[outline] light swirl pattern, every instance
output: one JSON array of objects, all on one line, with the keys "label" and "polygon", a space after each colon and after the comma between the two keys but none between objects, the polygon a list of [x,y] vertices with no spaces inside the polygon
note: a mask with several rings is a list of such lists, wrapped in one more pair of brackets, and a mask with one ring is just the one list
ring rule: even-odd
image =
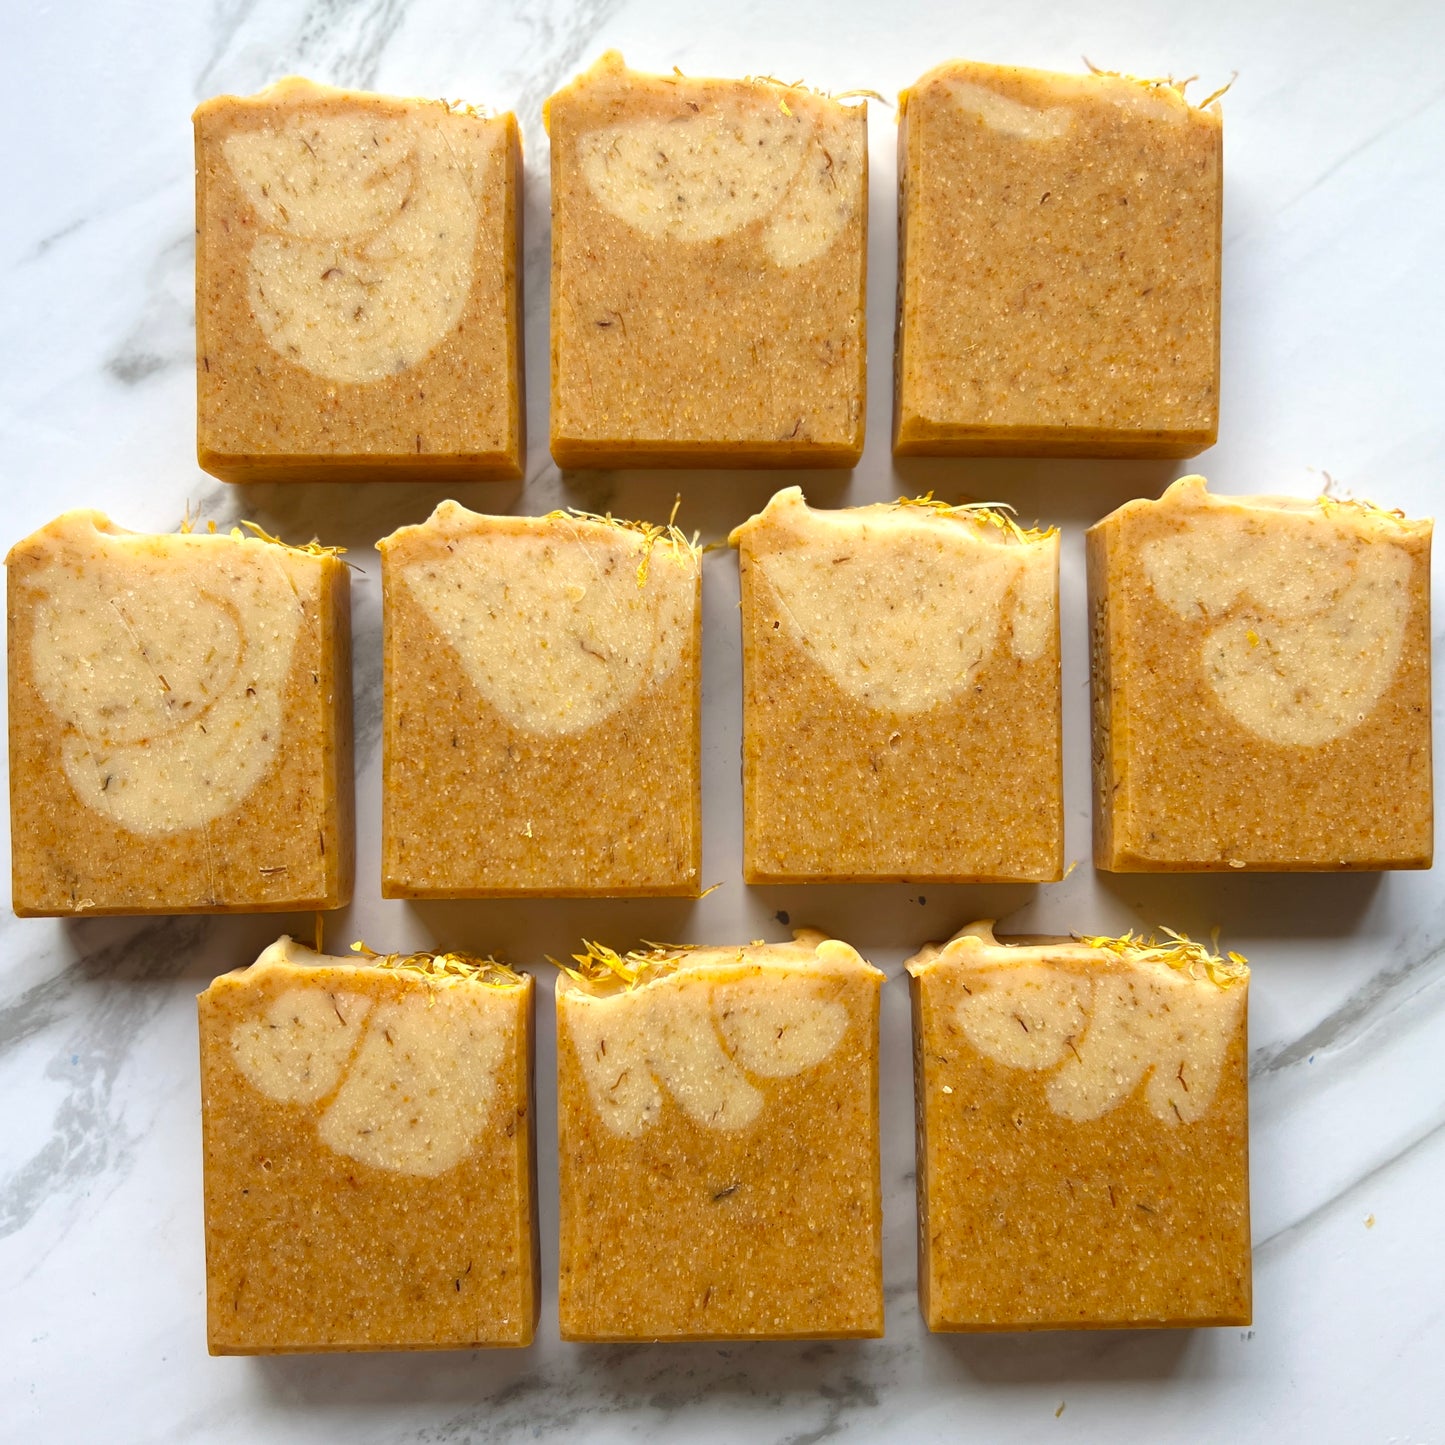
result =
[{"label": "light swirl pattern", "polygon": [[449,989],[444,1005],[418,993],[379,1001],[358,992],[313,986],[289,988],[275,997],[260,1016],[235,1025],[231,1041],[233,1061],[246,1079],[265,1096],[288,1104],[325,1104],[316,1128],[321,1142],[337,1153],[374,1168],[427,1177],[443,1174],[469,1155],[488,1118],[507,1041],[488,1014],[485,990]]},{"label": "light swirl pattern", "polygon": [[494,131],[446,133],[447,114],[438,107],[436,117],[351,113],[290,116],[273,126],[237,132],[226,138],[223,153],[255,215],[257,234],[250,254],[247,291],[254,317],[272,350],[317,376],[344,383],[369,383],[404,372],[422,361],[461,320],[470,292],[479,213],[475,192],[476,146],[495,143]]},{"label": "light swirl pattern", "polygon": [[35,609],[30,664],[36,689],[64,728],[60,760],[69,784],[84,804],[132,833],[165,834],[201,827],[238,807],[264,778],[281,747],[285,689],[310,590],[320,583],[297,572],[281,549],[260,540],[182,536],[159,539],[99,530],[96,514],[76,513],[64,519],[57,533],[65,545],[29,578],[42,595]]},{"label": "light swirl pattern", "polygon": [[789,270],[822,257],[843,232],[856,210],[864,161],[861,127],[837,119],[825,120],[783,110],[770,95],[727,114],[708,109],[663,117],[647,116],[586,132],[577,142],[582,172],[593,195],[608,212],[650,237],[684,244],[718,240],[762,221],[762,245],[772,263]]}]

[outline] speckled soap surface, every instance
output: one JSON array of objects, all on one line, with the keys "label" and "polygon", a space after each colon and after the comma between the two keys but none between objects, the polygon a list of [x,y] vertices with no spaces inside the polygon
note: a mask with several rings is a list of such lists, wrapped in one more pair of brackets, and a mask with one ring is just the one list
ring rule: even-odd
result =
[{"label": "speckled soap surface", "polygon": [[467,480],[520,475],[525,448],[521,369],[519,270],[521,161],[516,120],[440,103],[344,90],[292,76],[253,95],[209,98],[195,113],[197,236],[197,442],[200,465],[229,481],[368,480],[404,475]]},{"label": "speckled soap surface", "polygon": [[[381,589],[376,539],[426,518],[450,486],[224,488],[194,468],[193,108],[209,95],[251,93],[287,72],[394,94],[473,99],[516,111],[525,137],[529,482],[457,491],[469,511],[541,514],[563,505],[664,522],[681,490],[680,526],[716,543],[795,480],[815,507],[891,502],[902,493],[1012,502],[1022,521],[1059,524],[1066,880],[1054,885],[741,885],[742,688],[736,556],[704,556],[703,781],[703,900],[382,901],[369,881],[327,927],[326,949],[467,946],[523,963],[574,952],[579,939],[777,941],[807,923],[846,939],[887,974],[880,1009],[880,1132],[886,1337],[873,1341],[564,1346],[557,1316],[555,1028],[543,964],[537,1023],[542,1308],[535,1345],[523,1351],[207,1358],[195,996],[218,974],[249,963],[283,930],[310,940],[312,916],[1,922],[0,1069],[8,1103],[0,1156],[0,1437],[87,1443],[97,1439],[381,1445],[533,1440],[780,1445],[803,1438],[923,1445],[960,1439],[1112,1445],[1122,1437],[1207,1445],[1257,1438],[1429,1445],[1439,1437],[1441,1231],[1445,904],[1437,871],[1331,875],[1099,875],[1091,866],[1084,530],[1118,506],[1198,470],[1221,492],[1317,495],[1327,482],[1421,517],[1437,511],[1445,428],[1438,405],[1445,212],[1438,176],[1445,121],[1437,95],[1445,15],[1391,0],[1373,6],[1123,3],[975,8],[893,8],[846,0],[712,8],[551,0],[477,17],[441,0],[333,7],[293,0],[221,10],[144,0],[6,15],[11,109],[23,130],[0,223],[4,543],[13,545],[68,507],[94,507],[136,530],[171,531],[188,501],[223,522],[244,514],[293,541],[316,535],[352,549],[360,880],[380,876]],[[1224,105],[1226,210],[1220,442],[1194,463],[891,460],[890,372],[896,273],[894,115],[871,101],[867,446],[852,476],[623,474],[562,481],[548,460],[548,156],[540,103],[611,46],[649,72],[776,77],[893,96],[951,54],[1078,73],[1081,58],[1147,75],[1200,73],[1197,97],[1241,71]],[[1210,1330],[930,1336],[917,1314],[909,1007],[901,963],[927,941],[989,916],[1010,936],[1170,924],[1248,955],[1254,1325]]]},{"label": "speckled soap surface", "polygon": [[321,955],[284,937],[248,967],[217,978],[198,999],[204,1148],[208,1342],[214,1354],[528,1345],[538,1312],[532,1045],[533,980],[484,967],[438,968],[431,960],[353,959]]},{"label": "speckled soap surface", "polygon": [[793,943],[651,951],[626,959],[630,983],[605,964],[582,977],[562,976],[557,986],[560,1325],[565,1340],[821,1338],[882,1335],[884,1326],[879,1170],[877,1020],[882,975],[844,943],[801,929]]},{"label": "speckled soap surface", "polygon": [[552,455],[563,466],[679,465],[846,466],[856,461],[863,446],[868,158],[866,101],[843,102],[764,79],[710,79],[629,72],[619,54],[610,53],[547,102],[552,159]]},{"label": "speckled soap surface", "polygon": [[1196,106],[1173,84],[1106,74],[1063,74],[951,60],[920,78],[900,99],[900,320],[894,441],[900,455],[1190,456],[1214,442],[1219,408],[1220,246],[1222,215],[1221,108],[1202,93]]},{"label": "speckled soap surface", "polygon": [[920,1309],[935,1330],[978,1330],[1251,1324],[1246,1056],[1248,967],[1189,948],[997,940],[985,924],[910,958],[919,1157]]},{"label": "speckled soap surface", "polygon": [[1428,868],[1432,855],[1429,584],[1431,521],[1329,498],[1215,497],[1198,476],[1176,481],[1161,499],[1130,502],[1088,530],[1096,864],[1118,871],[1260,869]]},{"label": "speckled soap surface", "polygon": [[245,532],[132,534],[97,511],[67,512],[13,547],[7,557],[13,907],[23,914],[236,912],[338,907],[350,900],[353,865],[349,572],[335,552],[300,550]]},{"label": "speckled soap surface", "polygon": [[798,489],[787,489],[732,534],[741,574],[744,687],[744,875],[752,882],[934,881],[1056,881],[1063,872],[1058,600],[1058,534],[1051,529],[1021,529],[1006,513],[947,509],[922,500],[821,512],[808,507]]},{"label": "speckled soap surface", "polygon": [[384,540],[383,891],[387,897],[459,897],[568,894],[696,896],[700,891],[700,555],[683,535],[562,512],[538,518],[487,517],[446,501],[425,524],[401,529]]}]

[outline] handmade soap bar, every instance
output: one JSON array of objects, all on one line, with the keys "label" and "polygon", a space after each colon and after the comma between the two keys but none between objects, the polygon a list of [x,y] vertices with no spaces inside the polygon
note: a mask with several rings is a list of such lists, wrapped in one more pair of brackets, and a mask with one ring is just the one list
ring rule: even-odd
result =
[{"label": "handmade soap bar", "polygon": [[1222,172],[1219,106],[1188,104],[1182,87],[1098,73],[1080,77],[954,60],[930,72],[901,97],[899,140],[900,210],[900,301],[894,448],[899,455],[1191,456],[1215,442],[1218,410]]},{"label": "handmade soap bar", "polygon": [[228,481],[512,478],[521,476],[525,453],[520,295],[521,161],[517,123],[511,114],[488,118],[464,107],[333,89],[292,77],[249,97],[221,96],[195,111],[198,454],[201,467]]},{"label": "handmade soap bar", "polygon": [[209,1341],[212,1354],[527,1345],[538,1314],[532,979],[486,960],[455,954],[367,955],[361,962],[318,954],[283,936],[251,966],[217,978],[199,998]]},{"label": "handmade soap bar", "polygon": [[1091,528],[1087,536],[1093,686],[1094,848],[1097,867],[1119,871],[1427,868],[1432,859],[1429,559],[1432,525],[1364,504],[1291,498],[1215,496],[1198,476],[1176,481],[1158,501],[1132,501]]},{"label": "handmade soap bar", "polygon": [[1062,826],[1057,531],[1024,530],[998,509],[905,501],[833,511],[811,510],[793,487],[733,533],[741,565],[744,686],[744,874],[748,882],[862,881],[887,879],[1052,881],[1062,876]]},{"label": "handmade soap bar", "polygon": [[403,528],[382,541],[384,614],[383,892],[386,897],[468,897],[527,894],[698,894],[700,863],[700,553],[677,529],[562,512],[541,517],[481,516],[444,501],[426,524]]},{"label": "handmade soap bar", "polygon": [[967,928],[942,948],[932,944],[908,962],[912,991],[918,1150],[920,1312],[932,1330],[991,1330],[1248,1324],[1252,1313],[1248,1186],[1246,1006],[1248,971],[1237,954],[1224,958],[1173,934],[1162,945],[1131,938],[998,943],[987,923]]},{"label": "handmade soap bar", "polygon": [[675,466],[853,466],[861,455],[864,433],[867,182],[866,108],[764,79],[724,80],[636,74],[612,51],[548,102],[552,184],[552,455],[564,467]]},{"label": "handmade soap bar", "polygon": [[8,555],[9,718],[13,905],[17,914],[234,912],[338,908],[350,899],[353,866],[349,574],[334,548],[290,547],[260,533],[141,535],[120,530],[99,512],[72,510],[15,546]]},{"label": "handmade soap bar", "polygon": [[846,944],[803,930],[791,944],[658,950],[621,957],[594,944],[557,983],[561,1329],[564,1340],[611,1340],[876,1336],[883,1332],[877,1092],[879,990],[883,977]]}]

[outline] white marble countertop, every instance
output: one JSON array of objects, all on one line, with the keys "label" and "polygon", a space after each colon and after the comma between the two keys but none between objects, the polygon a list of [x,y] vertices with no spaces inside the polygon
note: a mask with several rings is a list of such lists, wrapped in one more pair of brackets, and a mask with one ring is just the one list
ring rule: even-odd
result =
[{"label": "white marble countertop", "polygon": [[[8,199],[0,225],[0,457],[6,546],[68,506],[100,506],[131,529],[172,529],[186,505],[354,548],[359,852],[357,903],[330,923],[330,939],[492,949],[525,966],[587,934],[722,941],[783,934],[778,912],[840,933],[888,970],[882,1038],[888,1333],[883,1341],[808,1345],[576,1347],[557,1339],[552,1024],[539,1010],[544,1304],[538,1344],[522,1353],[211,1360],[206,1349],[194,995],[214,973],[248,962],[287,919],[3,921],[0,1003],[0,1438],[19,1441],[443,1441],[477,1439],[1058,1440],[1437,1442],[1443,1439],[1445,1080],[1445,889],[1435,873],[1355,876],[1109,877],[1088,866],[1087,725],[1081,528],[1124,500],[1201,469],[1221,491],[1319,491],[1327,471],[1347,488],[1417,513],[1439,508],[1445,437],[1445,205],[1437,171],[1445,148],[1445,11],[1437,1],[1126,3],[889,6],[851,0],[679,5],[655,0],[209,0],[131,0],[125,5],[71,2],[7,12],[2,26]],[[725,551],[706,558],[705,881],[725,884],[701,902],[403,904],[379,901],[379,594],[375,538],[427,513],[443,492],[426,485],[225,489],[194,466],[191,107],[213,92],[249,90],[291,70],[341,84],[475,99],[518,111],[527,141],[527,318],[532,449],[526,485],[466,486],[458,498],[478,510],[540,511],[563,503],[657,518],[681,489],[684,523],[715,539],[793,479],[823,505],[880,500],[926,487],[1007,501],[1063,528],[1068,851],[1082,866],[1054,887],[742,887],[736,559]],[[892,463],[888,449],[895,220],[893,112],[871,107],[870,441],[855,474],[672,474],[563,481],[546,455],[547,154],[540,102],[575,70],[612,45],[650,69],[799,75],[826,87],[895,91],[950,53],[1061,69],[1091,61],[1144,74],[1198,71],[1208,87],[1240,74],[1225,102],[1227,171],[1222,442],[1196,463]],[[1013,932],[1115,931],[1158,922],[1223,939],[1252,958],[1254,1324],[1251,1330],[930,1338],[915,1308],[911,1101],[903,956],[980,915],[1006,916]]]}]

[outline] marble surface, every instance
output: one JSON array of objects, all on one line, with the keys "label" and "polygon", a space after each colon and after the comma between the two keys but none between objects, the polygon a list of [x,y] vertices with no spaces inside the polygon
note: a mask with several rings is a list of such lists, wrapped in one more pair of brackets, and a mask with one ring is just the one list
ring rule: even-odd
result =
[{"label": "marble surface", "polygon": [[[1434,0],[1121,3],[875,6],[860,0],[675,5],[656,0],[230,0],[79,3],[7,9],[0,23],[8,197],[0,223],[0,452],[6,544],[70,506],[100,506],[131,529],[170,529],[190,506],[354,548],[359,846],[358,902],[330,923],[330,939],[488,948],[527,965],[587,934],[615,940],[780,937],[779,912],[844,935],[890,972],[882,1026],[888,1337],[852,1344],[582,1348],[557,1340],[551,1023],[541,1014],[543,1314],[538,1344],[524,1353],[255,1360],[205,1355],[194,993],[215,973],[246,962],[276,933],[277,919],[3,921],[0,1010],[0,1439],[62,1441],[722,1440],[931,1439],[1444,1441],[1441,1191],[1445,1167],[1445,896],[1439,873],[1332,877],[1112,878],[1089,867],[1082,528],[1114,506],[1196,468],[1223,490],[1319,491],[1327,472],[1346,488],[1421,513],[1442,500],[1445,205],[1437,178],[1445,143],[1445,10]],[[252,89],[289,70],[348,85],[475,99],[518,110],[527,141],[527,315],[532,448],[526,485],[459,488],[470,507],[538,511],[563,503],[659,518],[681,491],[684,523],[718,539],[781,484],[767,473],[561,478],[545,454],[547,187],[541,100],[608,45],[651,68],[800,75],[827,87],[895,91],[949,53],[1066,69],[1090,60],[1139,73],[1198,72],[1207,87],[1240,73],[1228,97],[1223,440],[1196,464],[991,462],[894,466],[887,447],[894,268],[894,118],[887,104],[871,108],[870,443],[856,474],[801,477],[814,503],[870,502],[925,488],[1013,502],[1023,514],[1063,524],[1068,851],[1079,869],[1051,888],[743,888],[739,877],[737,564],[725,550],[706,558],[706,881],[724,885],[702,902],[384,904],[378,899],[379,607],[376,537],[426,515],[441,493],[424,485],[225,489],[193,464],[191,107],[212,92]],[[905,953],[983,914],[1023,931],[1114,930],[1159,922],[1223,938],[1253,959],[1252,1072],[1256,1324],[1251,1330],[930,1338],[915,1306]]]}]

